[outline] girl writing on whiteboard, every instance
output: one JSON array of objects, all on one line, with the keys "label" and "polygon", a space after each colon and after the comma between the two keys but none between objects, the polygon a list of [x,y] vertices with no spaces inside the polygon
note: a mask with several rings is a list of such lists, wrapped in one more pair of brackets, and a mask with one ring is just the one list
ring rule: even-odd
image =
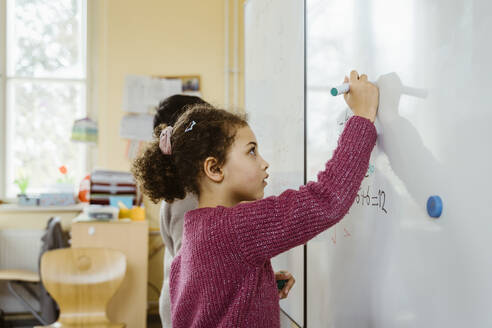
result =
[{"label": "girl writing on whiteboard", "polygon": [[[172,261],[181,246],[184,216],[186,212],[198,208],[198,200],[196,195],[192,193],[187,193],[183,199],[177,199],[172,202],[163,201],[161,205],[160,214],[160,231],[165,246],[164,267],[164,278],[159,301],[159,312],[163,328],[172,328],[170,308],[169,289],[169,274]],[[154,131],[158,131],[167,126],[173,126],[182,114],[193,105],[209,105],[199,97],[187,95],[174,95],[167,98],[159,104],[153,122]],[[275,273],[276,279],[281,280],[285,280],[289,279],[288,286],[285,286],[283,290],[279,291],[280,298],[286,298],[288,293],[287,288],[291,288],[295,280],[290,273],[283,271]],[[153,155],[157,158],[147,157],[147,163],[153,162],[157,163],[162,159],[163,153],[159,151]],[[164,127],[158,127],[163,123]],[[157,133],[154,137],[160,137]]]},{"label": "girl writing on whiteboard", "polygon": [[[181,248],[172,262],[170,279],[171,313],[173,327],[279,327],[279,297],[270,258],[306,242],[342,219],[352,204],[368,166],[369,158],[376,141],[376,132],[373,124],[378,106],[378,91],[376,86],[367,81],[367,76],[353,71],[345,81],[350,83],[350,91],[344,98],[355,115],[347,122],[332,158],[318,175],[318,181],[309,183],[298,190],[287,190],[281,194],[263,199],[263,190],[266,185],[268,163],[261,157],[255,135],[243,117],[205,105],[197,105],[183,114],[174,125],[166,127],[160,132],[159,137],[134,164],[133,172],[151,199],[164,199],[169,202],[184,198],[188,192],[197,195],[198,209],[185,213]],[[156,152],[162,154],[160,161],[152,161]]]}]

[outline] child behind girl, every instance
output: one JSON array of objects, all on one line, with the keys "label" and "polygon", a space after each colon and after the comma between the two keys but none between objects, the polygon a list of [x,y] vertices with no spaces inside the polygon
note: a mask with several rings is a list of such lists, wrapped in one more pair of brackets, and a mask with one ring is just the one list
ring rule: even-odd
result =
[{"label": "child behind girl", "polygon": [[[187,193],[197,194],[199,208],[185,214],[182,245],[172,264],[170,282],[172,327],[279,327],[279,303],[276,284],[270,260],[274,256],[305,243],[343,218],[352,204],[368,166],[369,158],[376,141],[376,132],[373,124],[378,107],[378,89],[363,75],[359,76],[355,70],[344,81],[350,83],[350,91],[344,98],[355,115],[347,123],[331,160],[327,162],[325,170],[319,173],[317,182],[311,182],[297,190],[287,190],[280,195],[262,199],[266,184],[268,163],[259,154],[256,138],[244,118],[209,106],[198,105],[184,113],[173,126],[163,129],[160,136],[134,165],[133,172],[151,198],[156,199],[162,198],[169,202],[184,198]],[[162,155],[158,163],[150,160],[159,151]]]},{"label": "child behind girl", "polygon": [[[184,199],[179,199],[171,203],[163,201],[161,205],[160,214],[160,231],[165,246],[164,267],[164,278],[159,301],[159,312],[163,328],[172,328],[171,321],[169,290],[169,277],[172,260],[181,246],[184,215],[187,211],[198,208],[198,200],[195,194],[188,193]],[[174,95],[167,98],[159,104],[154,119],[153,125],[154,131],[162,124],[171,126],[175,124],[178,118],[190,107],[197,104],[208,105],[205,101],[198,97],[186,95]],[[147,161],[157,161],[164,156],[161,152],[153,154],[158,158],[154,159],[148,158]],[[159,138],[159,133],[154,136]],[[155,198],[156,202],[160,200]]]}]

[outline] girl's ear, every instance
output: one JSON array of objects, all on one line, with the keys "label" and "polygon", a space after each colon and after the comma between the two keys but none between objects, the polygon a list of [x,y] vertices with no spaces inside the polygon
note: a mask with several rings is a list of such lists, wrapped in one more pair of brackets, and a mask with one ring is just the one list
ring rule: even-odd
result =
[{"label": "girl's ear", "polygon": [[212,157],[209,157],[205,159],[203,166],[204,172],[207,177],[213,181],[219,183],[224,179],[224,176],[222,168],[220,167],[216,158]]}]

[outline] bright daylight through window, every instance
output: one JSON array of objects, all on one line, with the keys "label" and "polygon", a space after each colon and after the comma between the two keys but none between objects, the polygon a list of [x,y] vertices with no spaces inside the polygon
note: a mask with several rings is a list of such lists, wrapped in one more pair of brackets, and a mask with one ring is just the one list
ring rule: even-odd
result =
[{"label": "bright daylight through window", "polygon": [[[4,61],[0,67],[6,68],[6,72],[0,72],[4,99],[0,99],[1,110],[5,112],[0,128],[6,130],[2,154],[6,159],[3,173],[2,197],[13,197],[20,192],[20,184],[27,183],[27,193],[62,187],[71,188],[80,182],[86,169],[86,150],[84,145],[70,141],[72,123],[76,120],[86,116],[86,91],[87,87],[86,50],[86,0],[0,0],[5,1],[0,19],[6,19],[5,29],[1,31],[5,40],[0,59]],[[64,174],[61,166],[67,169]]]}]

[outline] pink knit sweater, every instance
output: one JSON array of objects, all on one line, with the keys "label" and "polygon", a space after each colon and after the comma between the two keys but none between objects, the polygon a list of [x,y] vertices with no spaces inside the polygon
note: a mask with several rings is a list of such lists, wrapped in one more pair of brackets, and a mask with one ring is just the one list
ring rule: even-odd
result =
[{"label": "pink knit sweater", "polygon": [[360,117],[353,117],[347,123],[331,160],[327,162],[325,170],[318,174],[318,182],[311,182],[297,190],[287,190],[280,195],[231,207],[202,208],[185,213],[182,247],[172,263],[170,278],[171,312],[173,327],[178,328],[203,327],[279,327],[279,298],[273,270],[270,262],[271,258],[294,247],[305,243],[343,218],[352,204],[368,166],[370,155],[376,140],[376,132],[373,124],[368,120]]}]

